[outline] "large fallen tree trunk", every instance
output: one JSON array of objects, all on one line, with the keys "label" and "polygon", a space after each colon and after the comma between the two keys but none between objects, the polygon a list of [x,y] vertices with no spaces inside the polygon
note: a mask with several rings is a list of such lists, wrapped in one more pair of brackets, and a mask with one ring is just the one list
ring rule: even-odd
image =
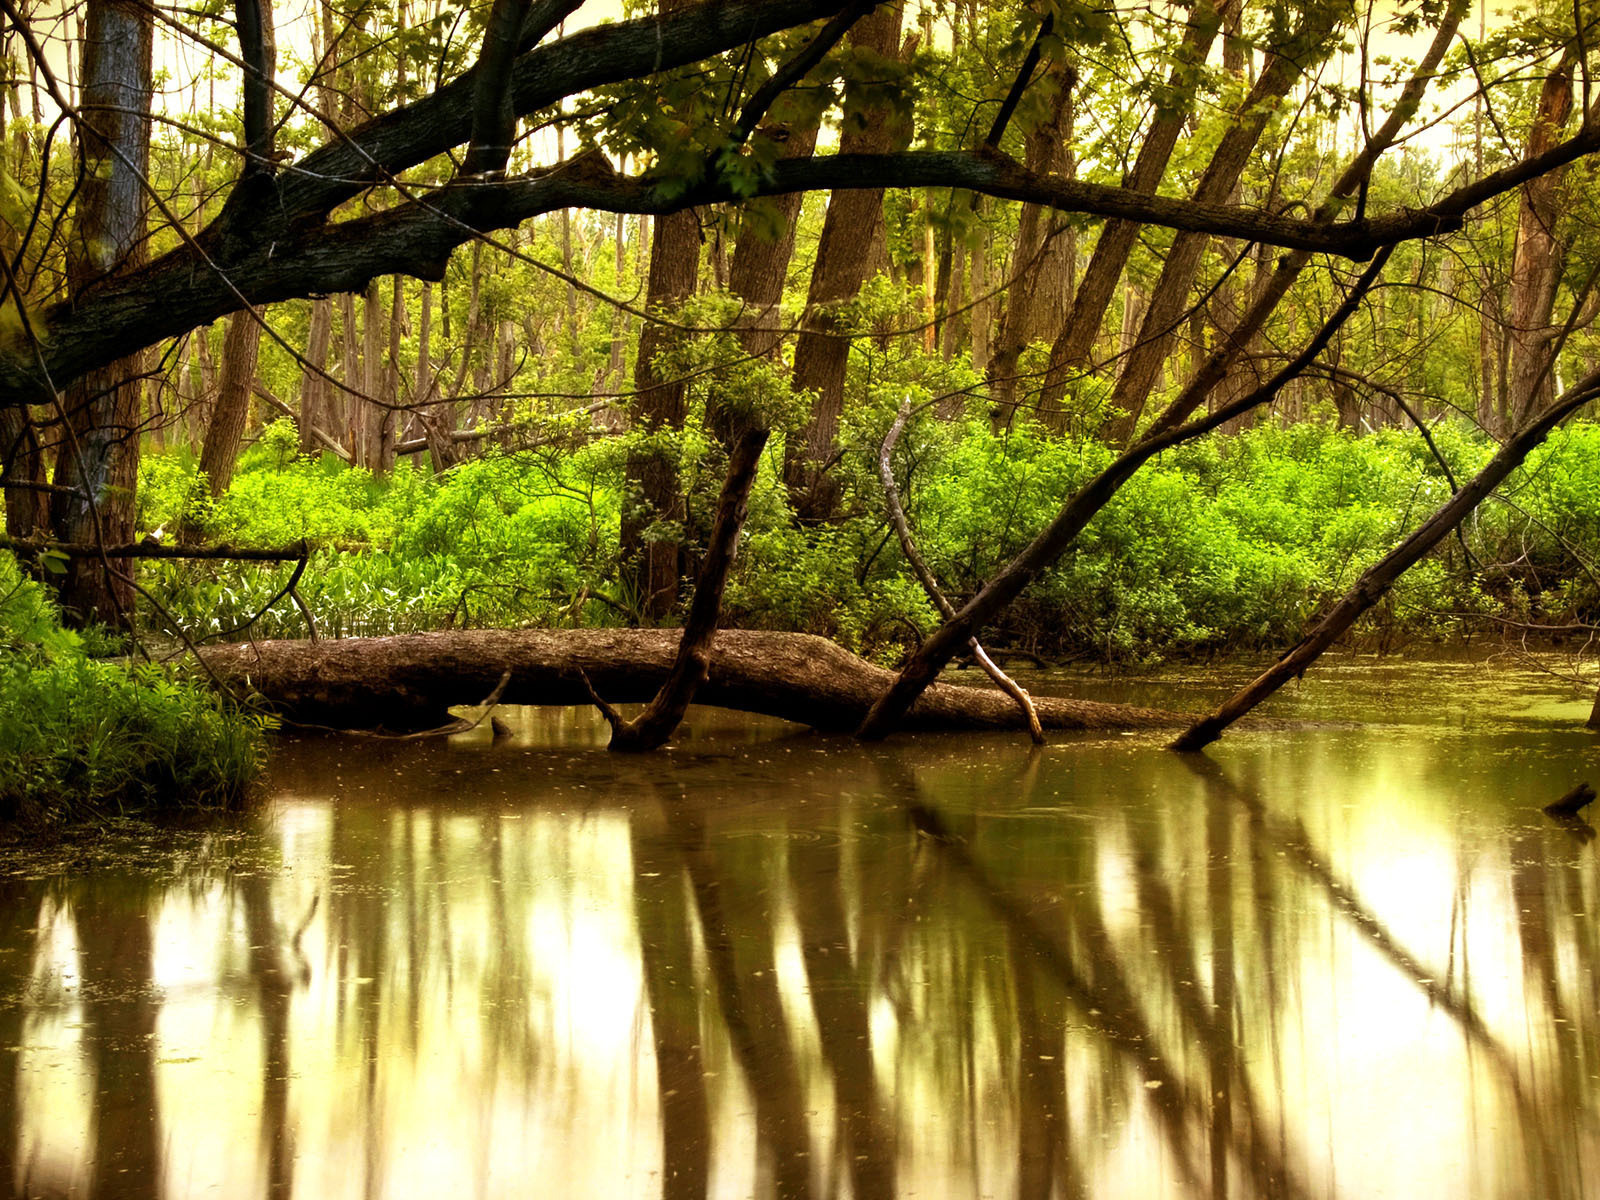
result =
[{"label": "large fallen tree trunk", "polygon": [[[204,662],[222,683],[254,692],[291,721],[342,728],[418,729],[444,724],[449,706],[478,704],[510,673],[499,700],[507,704],[590,705],[584,675],[597,694],[613,704],[650,701],[674,664],[680,633],[672,629],[459,631],[321,641],[269,641],[203,648]],[[698,703],[779,717],[824,730],[853,730],[894,676],[821,637],[800,634],[726,630],[717,633],[708,677],[695,696]],[[903,722],[906,729],[1022,729],[1024,719],[1010,696],[987,688],[935,685],[922,694]],[[1066,699],[1035,698],[1039,719],[1046,728],[1101,731],[1183,727],[1193,715]]]}]

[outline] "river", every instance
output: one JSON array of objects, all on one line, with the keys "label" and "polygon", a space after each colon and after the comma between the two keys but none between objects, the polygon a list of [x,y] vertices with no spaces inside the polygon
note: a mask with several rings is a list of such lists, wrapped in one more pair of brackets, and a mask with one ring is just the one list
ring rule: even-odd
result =
[{"label": "river", "polygon": [[[1600,1176],[1600,871],[1588,826],[1546,819],[1539,807],[1599,772],[1586,701],[1537,671],[1479,664],[1384,665],[1341,660],[1289,690],[1270,712],[1306,724],[1235,731],[1203,756],[1174,756],[1152,735],[1056,739],[1036,752],[1019,736],[921,736],[870,746],[716,711],[691,710],[688,735],[656,757],[609,756],[600,720],[581,710],[510,710],[511,736],[492,742],[487,725],[447,743],[284,738],[261,810],[219,825],[152,832],[129,826],[66,851],[13,851],[0,864],[0,1164],[15,1195],[119,1197],[1137,1197],[1583,1197]],[[1195,708],[1225,692],[1238,673],[1185,672],[1134,680],[1032,680],[1103,698]]]}]

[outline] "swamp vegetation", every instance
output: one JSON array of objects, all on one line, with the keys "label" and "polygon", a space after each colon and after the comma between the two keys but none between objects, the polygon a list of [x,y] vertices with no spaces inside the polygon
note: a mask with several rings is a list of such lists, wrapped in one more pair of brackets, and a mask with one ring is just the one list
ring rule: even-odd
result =
[{"label": "swamp vegetation", "polygon": [[0,1189],[21,1196],[512,1196],[559,1179],[573,1196],[939,1196],[1582,1197],[1600,1165],[1597,868],[1590,824],[1540,807],[1592,795],[1600,601],[1600,10],[1592,0],[1493,8],[1481,1],[679,0],[0,0]]}]

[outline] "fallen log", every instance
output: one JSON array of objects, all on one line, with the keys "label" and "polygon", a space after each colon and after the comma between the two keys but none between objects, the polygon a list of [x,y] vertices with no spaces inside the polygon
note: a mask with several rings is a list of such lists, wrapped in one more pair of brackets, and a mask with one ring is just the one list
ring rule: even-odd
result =
[{"label": "fallen log", "polygon": [[[290,721],[341,728],[405,730],[441,726],[450,706],[479,704],[508,670],[512,674],[499,699],[506,704],[589,705],[592,701],[583,679],[612,704],[649,701],[670,671],[680,639],[678,630],[584,629],[577,630],[455,631],[318,641],[284,640],[206,647],[199,653],[221,683],[253,692]],[[696,694],[697,703],[777,717],[824,730],[853,731],[894,676],[821,637],[789,633],[723,630],[716,634],[709,677]],[[1024,729],[1023,717],[1012,699],[999,690],[940,684],[926,690],[901,726],[908,730]],[[1035,702],[1041,724],[1052,729],[1106,731],[1183,727],[1193,716],[1116,704],[1040,697]]]}]

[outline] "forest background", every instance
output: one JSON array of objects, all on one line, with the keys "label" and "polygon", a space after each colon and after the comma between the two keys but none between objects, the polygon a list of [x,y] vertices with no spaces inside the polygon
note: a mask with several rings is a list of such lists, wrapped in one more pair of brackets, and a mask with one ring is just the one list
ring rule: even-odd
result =
[{"label": "forest background", "polygon": [[[3,788],[13,808],[49,807],[51,796],[229,792],[172,769],[172,750],[111,770],[94,737],[144,746],[211,728],[228,779],[260,758],[250,729],[196,686],[90,661],[103,651],[242,638],[373,635],[435,628],[687,625],[702,655],[717,625],[821,634],[901,672],[868,721],[880,735],[975,632],[1019,656],[1116,662],[1280,648],[1343,607],[1374,646],[1489,635],[1588,646],[1600,593],[1600,430],[1579,419],[1599,372],[1592,3],[1495,10],[1462,2],[1107,6],[1067,3],[662,4],[613,10],[571,2],[209,3],[180,9],[109,0],[66,6],[0,0],[4,32],[0,469],[11,558],[0,563],[0,743],[29,747]],[[68,734],[87,694],[128,712]],[[1431,514],[1480,497],[1423,540]]]}]

